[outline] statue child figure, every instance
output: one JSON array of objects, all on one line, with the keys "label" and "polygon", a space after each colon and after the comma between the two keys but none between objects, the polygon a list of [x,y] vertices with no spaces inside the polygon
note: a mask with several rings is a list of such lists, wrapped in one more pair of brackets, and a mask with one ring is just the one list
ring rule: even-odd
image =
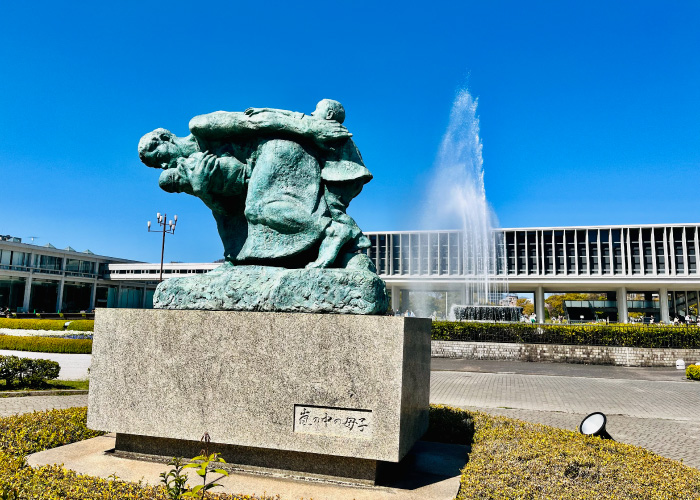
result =
[{"label": "statue child figure", "polygon": [[[365,166],[359,151],[353,141],[348,137],[328,144],[316,156],[321,165],[321,178],[323,183],[324,199],[331,215],[331,223],[325,227],[316,260],[308,264],[306,268],[337,266],[343,266],[336,259],[342,248],[346,254],[345,259],[351,257],[355,251],[370,247],[370,241],[361,231],[354,220],[346,212],[351,200],[360,193],[364,185],[372,179],[372,175]],[[268,108],[249,108],[244,113],[250,117],[255,117],[271,129],[282,131],[289,126],[290,120],[294,120],[292,130],[305,127],[298,123],[310,124],[321,121],[342,124],[345,118],[345,109],[339,101],[324,99],[317,104],[315,111],[308,116],[301,113]],[[238,132],[240,121],[237,113],[217,112],[196,117],[190,123],[190,128],[194,135],[214,140],[230,139],[232,133]],[[249,199],[250,205],[256,202]],[[247,213],[251,211],[247,205]]]}]

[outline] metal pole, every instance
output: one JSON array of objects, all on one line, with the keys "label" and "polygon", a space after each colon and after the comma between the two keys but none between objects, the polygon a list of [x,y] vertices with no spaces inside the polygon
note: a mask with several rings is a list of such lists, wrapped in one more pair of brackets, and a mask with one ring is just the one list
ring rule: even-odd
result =
[{"label": "metal pole", "polygon": [[[163,269],[164,255],[165,235],[166,233],[166,224],[163,224],[162,246],[161,255],[160,270],[159,283],[162,282]],[[167,214],[164,214],[163,217],[164,222],[167,221]]]}]

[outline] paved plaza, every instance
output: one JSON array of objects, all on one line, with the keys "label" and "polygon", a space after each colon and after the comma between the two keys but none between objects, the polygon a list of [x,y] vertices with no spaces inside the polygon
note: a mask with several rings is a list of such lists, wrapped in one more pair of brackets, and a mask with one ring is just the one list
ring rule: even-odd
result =
[{"label": "paved plaza", "polygon": [[52,409],[62,409],[87,406],[87,394],[82,395],[62,396],[42,396],[10,397],[0,398],[0,417],[4,417],[24,413],[30,413],[34,411],[42,411]]},{"label": "paved plaza", "polygon": [[441,359],[433,358],[432,363],[431,384],[431,402],[472,409],[576,431],[584,415],[600,410],[608,416],[607,431],[618,441],[641,446],[666,457],[681,460],[687,465],[700,468],[700,457],[697,452],[700,447],[700,383],[686,380],[684,371],[673,368],[635,368],[569,364]]},{"label": "paved plaza", "polygon": [[[607,430],[616,440],[644,447],[666,457],[684,461],[688,465],[700,469],[700,383],[686,380],[683,371],[672,368],[634,368],[546,363],[432,359],[431,402],[477,410],[576,431],[582,418],[593,411],[603,411],[608,417]],[[65,408],[87,405],[87,395],[72,396],[41,396],[10,398],[0,398],[0,416],[56,408]]]}]

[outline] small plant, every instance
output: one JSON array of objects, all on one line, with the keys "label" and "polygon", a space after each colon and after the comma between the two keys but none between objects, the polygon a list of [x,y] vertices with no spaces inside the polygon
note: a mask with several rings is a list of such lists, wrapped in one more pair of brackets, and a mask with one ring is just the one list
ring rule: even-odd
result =
[{"label": "small plant", "polygon": [[181,500],[188,489],[186,485],[187,475],[182,472],[185,467],[182,463],[183,458],[179,457],[175,457],[167,464],[173,466],[173,469],[166,473],[164,472],[160,474],[161,481],[165,486],[167,496],[169,500]]},{"label": "small plant", "polygon": [[[168,463],[174,467],[169,472],[160,474],[161,481],[165,486],[167,495],[169,500],[179,500],[185,498],[195,498],[199,495],[203,499],[207,491],[213,488],[221,485],[217,481],[229,475],[227,471],[214,467],[218,463],[226,463],[224,459],[220,457],[218,453],[209,454],[209,449],[210,437],[206,431],[201,440],[204,444],[204,449],[201,450],[200,455],[193,458],[190,463],[182,465],[183,458],[175,457]],[[187,475],[182,471],[187,468],[194,468],[196,473],[202,478],[203,484],[198,485],[191,489],[186,486]],[[217,478],[207,482],[207,476],[211,473],[215,473],[222,474]]]},{"label": "small plant", "polygon": [[[220,457],[218,453],[214,453],[209,455],[204,454],[193,458],[193,462],[186,465],[182,468],[196,468],[196,473],[202,478],[203,484],[194,487],[182,495],[182,498],[194,498],[201,492],[200,498],[204,498],[205,492],[222,484],[214,482],[229,475],[228,472],[220,468],[215,468],[215,463],[226,463],[224,459]],[[217,473],[222,475],[217,478],[207,482],[207,475],[210,473]]]},{"label": "small plant", "polygon": [[700,380],[700,365],[696,365],[692,364],[686,368],[686,375],[687,379],[692,380]]}]

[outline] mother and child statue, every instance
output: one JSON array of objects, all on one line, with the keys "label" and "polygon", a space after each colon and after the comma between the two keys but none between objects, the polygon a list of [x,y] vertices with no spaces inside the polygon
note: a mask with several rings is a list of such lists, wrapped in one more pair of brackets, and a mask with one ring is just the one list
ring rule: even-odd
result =
[{"label": "mother and child statue", "polygon": [[168,280],[160,284],[154,297],[154,308],[186,309],[381,314],[387,310],[388,300],[384,283],[376,274],[376,268],[364,252],[371,243],[346,211],[350,202],[372,178],[349,132],[343,125],[345,110],[339,101],[322,99],[311,114],[266,108],[250,108],[243,112],[215,112],[194,117],[189,123],[190,135],[181,138],[161,127],[143,136],[138,145],[139,156],[144,165],[161,170],[159,185],[166,192],[190,194],[200,198],[213,213],[224,248],[225,264],[207,274]]}]

